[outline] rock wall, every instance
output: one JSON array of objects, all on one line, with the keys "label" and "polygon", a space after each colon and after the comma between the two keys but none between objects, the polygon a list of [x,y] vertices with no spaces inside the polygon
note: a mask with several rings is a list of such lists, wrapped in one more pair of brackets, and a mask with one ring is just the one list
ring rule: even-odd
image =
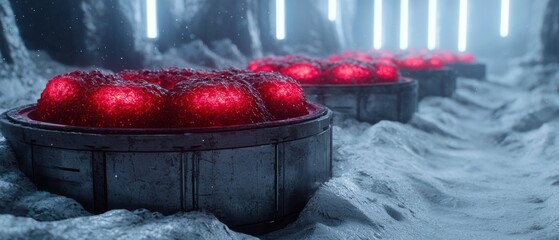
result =
[{"label": "rock wall", "polygon": [[[34,69],[34,65],[30,58],[29,53],[23,42],[16,24],[14,12],[12,10],[10,3],[6,0],[0,0],[0,56],[2,60],[0,64],[0,75],[2,78],[0,81],[10,79],[20,79],[22,84],[29,84],[30,79],[28,77]],[[2,95],[3,91],[0,91],[0,95]]]},{"label": "rock wall", "polygon": [[[169,65],[168,60],[163,59],[169,51],[178,52],[172,48],[185,49],[186,45],[199,41],[209,50],[228,61],[237,62],[267,54],[304,53],[323,56],[341,50],[343,37],[351,34],[342,33],[344,27],[328,21],[324,2],[312,0],[286,0],[287,17],[286,22],[288,38],[284,41],[275,40],[274,1],[242,0],[214,0],[210,1],[196,0],[157,0],[158,25],[159,35],[157,39],[147,39],[145,25],[145,0],[113,0],[109,1],[89,0],[60,0],[56,1],[10,0],[13,6],[17,23],[26,46],[33,50],[44,50],[56,60],[64,64],[76,66],[95,66],[116,71],[127,68],[142,68],[154,63],[162,65]],[[231,43],[232,50],[223,50],[224,42]],[[211,64],[205,67],[214,67],[221,64]],[[342,2],[346,12],[350,10]],[[3,0],[7,5],[8,0]]]}]

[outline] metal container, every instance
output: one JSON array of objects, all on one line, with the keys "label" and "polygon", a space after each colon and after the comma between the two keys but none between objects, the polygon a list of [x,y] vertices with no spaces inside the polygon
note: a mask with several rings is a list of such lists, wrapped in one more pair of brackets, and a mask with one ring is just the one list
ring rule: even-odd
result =
[{"label": "metal container", "polygon": [[32,105],[13,109],[3,114],[0,120],[2,132],[15,151],[21,169],[39,188],[76,199],[88,210],[95,213],[100,213],[110,209],[131,209],[144,208],[168,214],[176,212],[203,209],[210,211],[219,219],[231,227],[250,233],[257,233],[271,229],[297,215],[320,184],[331,178],[332,164],[332,150],[331,110],[312,102],[309,106],[311,112],[306,116],[280,121],[233,127],[186,129],[100,129],[52,124],[33,120],[36,108]]},{"label": "metal container", "polygon": [[415,79],[418,81],[418,97],[420,100],[428,96],[432,96],[449,97],[453,94],[456,89],[456,74],[452,69],[446,68],[439,70],[423,70],[419,71],[411,70],[401,70],[402,77],[403,76]]},{"label": "metal container", "polygon": [[470,78],[477,79],[485,79],[487,70],[486,64],[478,63],[473,63],[471,64],[452,64],[447,66],[452,69],[456,72],[456,73],[458,77]]},{"label": "metal container", "polygon": [[403,122],[408,122],[417,110],[417,96],[418,92],[416,80],[406,78],[395,83],[360,85],[302,85],[308,99],[322,104],[333,110],[337,114],[355,118],[360,121],[368,122],[373,124],[383,120],[387,120]]}]

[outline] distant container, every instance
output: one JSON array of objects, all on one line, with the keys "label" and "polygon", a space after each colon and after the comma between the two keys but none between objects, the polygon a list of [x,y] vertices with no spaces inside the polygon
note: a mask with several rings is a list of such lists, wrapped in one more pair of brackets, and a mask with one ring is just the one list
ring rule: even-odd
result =
[{"label": "distant container", "polygon": [[477,79],[484,79],[486,78],[487,70],[486,64],[478,63],[472,63],[468,64],[462,63],[456,63],[458,64],[453,64],[447,65],[447,66],[455,71],[458,77],[470,78]]},{"label": "distant container", "polygon": [[311,112],[306,116],[279,121],[242,126],[189,129],[103,129],[69,126],[34,121],[35,106],[31,105],[13,109],[3,114],[0,119],[3,134],[14,149],[21,169],[39,188],[76,199],[89,211],[99,213],[112,209],[132,209],[143,208],[168,214],[180,211],[206,209],[229,226],[250,233],[260,233],[284,223],[298,214],[321,183],[331,178],[332,164],[332,113],[326,107],[310,103]]},{"label": "distant container", "polygon": [[360,121],[368,122],[373,124],[383,120],[399,121],[404,123],[409,121],[417,110],[418,84],[416,80],[406,78],[394,83],[365,84],[353,85],[326,84],[324,85],[302,85],[308,100],[323,104],[337,113],[355,118]]},{"label": "distant container", "polygon": [[456,74],[453,69],[445,68],[446,69],[434,70],[400,70],[402,76],[412,78],[418,80],[418,95],[419,99],[429,96],[450,97],[455,92],[456,88]]}]

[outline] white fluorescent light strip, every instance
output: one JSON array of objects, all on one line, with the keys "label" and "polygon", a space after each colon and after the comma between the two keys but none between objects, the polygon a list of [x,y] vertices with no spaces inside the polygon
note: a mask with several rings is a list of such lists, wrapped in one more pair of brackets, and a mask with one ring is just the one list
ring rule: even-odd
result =
[{"label": "white fluorescent light strip", "polygon": [[338,1],[336,0],[328,0],[328,19],[331,21],[335,21],[337,17],[337,9]]},{"label": "white fluorescent light strip", "polygon": [[429,0],[428,4],[428,49],[431,50],[435,49],[437,46],[437,20],[438,16],[437,5],[437,0]]},{"label": "white fluorescent light strip", "polygon": [[373,32],[374,30],[373,43],[373,47],[378,50],[382,48],[382,0],[374,0],[374,27]]},{"label": "white fluorescent light strip", "polygon": [[501,17],[500,32],[500,36],[503,37],[507,37],[509,34],[509,28],[510,0],[501,0]]},{"label": "white fluorescent light strip", "polygon": [[146,0],[146,16],[147,22],[146,20],[147,27],[146,25],[147,31],[147,37],[150,38],[157,38],[158,34],[157,23],[157,17],[156,0]]},{"label": "white fluorescent light strip", "polygon": [[459,11],[459,20],[458,45],[458,49],[461,53],[462,52],[466,51],[467,45],[467,34],[468,22],[467,24],[468,18],[468,1],[466,0],[460,0]]},{"label": "white fluorescent light strip", "polygon": [[286,35],[285,30],[285,0],[276,0],[276,39],[281,40],[285,39]]},{"label": "white fluorescent light strip", "polygon": [[409,0],[401,0],[400,3],[400,49],[404,50],[408,48],[409,44]]}]

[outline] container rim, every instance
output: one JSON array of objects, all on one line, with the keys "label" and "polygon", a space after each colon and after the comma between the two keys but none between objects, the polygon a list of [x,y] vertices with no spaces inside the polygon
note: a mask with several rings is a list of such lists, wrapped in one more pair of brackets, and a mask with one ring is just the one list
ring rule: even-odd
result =
[{"label": "container rim", "polygon": [[413,83],[413,79],[408,77],[401,77],[398,81],[392,82],[369,83],[351,84],[301,84],[301,86],[305,88],[314,87],[334,87],[349,88],[356,87],[354,88],[371,87],[386,87],[404,85],[411,83]]},{"label": "container rim", "polygon": [[281,120],[263,122],[259,123],[239,125],[207,127],[187,128],[101,128],[78,126],[60,124],[34,120],[32,115],[36,114],[36,104],[30,104],[14,108],[6,111],[3,116],[13,123],[36,128],[48,130],[53,130],[65,132],[81,132],[88,133],[111,134],[175,134],[198,133],[211,133],[235,131],[257,129],[261,129],[291,125],[316,119],[328,114],[329,109],[319,104],[312,102],[307,102],[309,113],[303,116]]}]

